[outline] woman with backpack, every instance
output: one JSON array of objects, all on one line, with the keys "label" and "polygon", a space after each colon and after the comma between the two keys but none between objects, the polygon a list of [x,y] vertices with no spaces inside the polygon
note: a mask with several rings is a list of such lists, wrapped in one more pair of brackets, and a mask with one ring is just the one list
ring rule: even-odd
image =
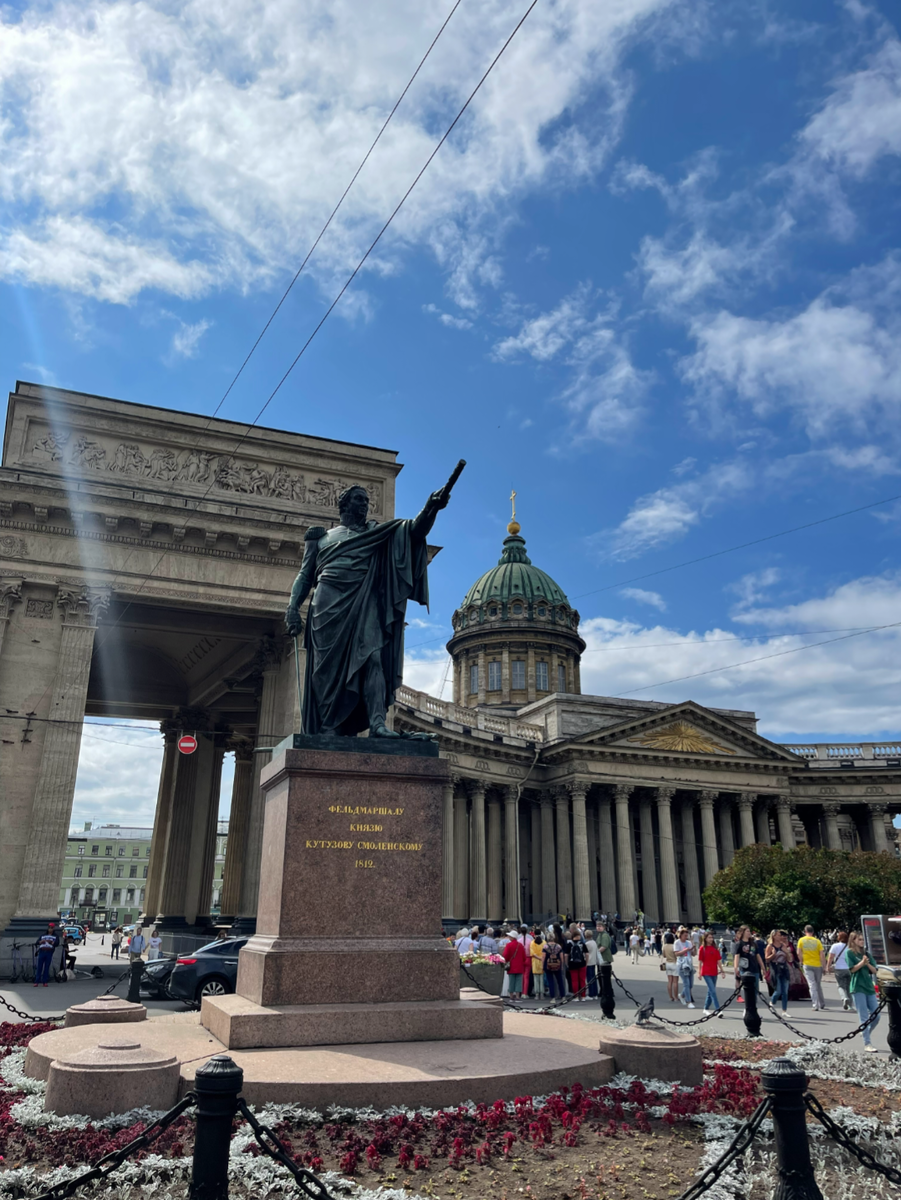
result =
[{"label": "woman with backpack", "polygon": [[585,944],[581,931],[577,925],[570,925],[570,938],[566,945],[570,986],[576,1001],[586,1002],[588,998],[587,991],[587,956]]},{"label": "woman with backpack", "polygon": [[554,926],[554,936],[549,936],[544,948],[543,959],[544,971],[548,993],[553,1001],[557,994],[561,1000],[565,997],[566,984],[565,977],[566,957],[562,941],[562,930],[559,941],[557,933],[559,926]]}]

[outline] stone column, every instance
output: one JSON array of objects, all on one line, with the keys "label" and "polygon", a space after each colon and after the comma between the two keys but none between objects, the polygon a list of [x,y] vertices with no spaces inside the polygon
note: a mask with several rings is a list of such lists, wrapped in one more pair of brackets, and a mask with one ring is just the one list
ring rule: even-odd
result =
[{"label": "stone column", "polygon": [[455,919],[467,921],[470,909],[469,898],[469,853],[470,839],[468,802],[466,794],[454,797],[454,858],[455,864],[454,877],[453,910]]},{"label": "stone column", "polygon": [[753,845],[755,841],[753,810],[755,795],[748,793],[741,793],[738,802],[739,807],[741,839],[742,847]]},{"label": "stone column", "polygon": [[537,699],[535,656],[535,649],[530,643],[527,648],[527,697],[529,704]]},{"label": "stone column", "polygon": [[175,771],[171,816],[164,857],[161,864],[159,913],[156,922],[161,930],[183,930],[186,926],[185,916],[187,883],[191,856],[195,801],[198,779],[202,776],[201,765],[206,769],[207,759],[212,757],[212,743],[201,736],[209,723],[209,715],[204,709],[181,709],[176,719],[180,731],[197,734],[198,749],[190,755],[179,754]]},{"label": "stone column", "polygon": [[189,925],[207,926],[212,924],[211,909],[222,767],[226,748],[226,737],[218,730],[210,734],[211,748],[208,770],[203,778],[198,780],[198,788],[195,797],[191,854],[186,891],[185,919]]},{"label": "stone column", "polygon": [[471,806],[471,851],[470,874],[470,916],[472,920],[483,922],[487,920],[487,874],[485,800],[486,785],[482,781],[474,780],[470,784]]},{"label": "stone column", "polygon": [[643,796],[639,803],[639,810],[642,876],[642,899],[644,912],[654,920],[659,919],[660,913],[654,845],[653,818],[650,798]]},{"label": "stone column", "polygon": [[886,835],[884,817],[888,806],[883,803],[870,803],[869,808],[869,820],[871,841],[875,852],[886,852],[890,849]]},{"label": "stone column", "polygon": [[502,896],[503,860],[501,822],[501,806],[499,797],[492,791],[487,801],[487,916],[489,921],[496,922],[504,916],[504,909]]},{"label": "stone column", "polygon": [[554,828],[551,795],[546,791],[542,791],[540,798],[541,839],[542,843],[541,904],[543,914],[554,913],[558,911],[556,880]]},{"label": "stone column", "polygon": [[175,775],[178,760],[181,756],[176,745],[180,731],[178,722],[168,719],[160,721],[160,729],[164,739],[164,747],[148,870],[143,913],[151,923],[159,911],[161,880],[170,828]]},{"label": "stone column", "polygon": [[569,791],[564,787],[555,788],[557,848],[557,899],[558,911],[565,914],[573,912],[573,885],[569,811]]},{"label": "stone column", "polygon": [[731,800],[728,796],[720,799],[719,812],[720,839],[722,848],[722,860],[724,868],[730,866],[733,861],[735,851]]},{"label": "stone column", "polygon": [[[232,932],[246,934],[255,932],[259,889],[265,804],[260,784],[261,773],[271,760],[271,755],[263,750],[276,745],[285,732],[279,721],[278,687],[284,652],[282,642],[274,638],[266,638],[261,641],[255,665],[261,680],[261,688],[251,790],[251,796],[244,869],[238,917]],[[292,660],[288,665],[293,673],[294,665]]]},{"label": "stone column", "polygon": [[250,815],[253,778],[253,742],[243,737],[231,741],[227,747],[235,753],[235,767],[230,810],[222,893],[220,907],[222,924],[231,923],[237,914],[240,901]]},{"label": "stone column", "polygon": [[487,701],[487,659],[484,645],[478,648],[478,685],[477,702],[479,706],[484,705]]},{"label": "stone column", "polygon": [[501,698],[504,703],[509,704],[511,699],[511,680],[510,653],[508,647],[504,646],[501,653]]},{"label": "stone column", "polygon": [[823,806],[826,831],[826,844],[829,849],[836,850],[841,850],[841,839],[838,822],[839,803],[835,802],[825,802]]},{"label": "stone column", "polygon": [[587,815],[588,845],[589,875],[590,901],[592,914],[600,909],[600,903],[598,881],[598,857],[597,826],[596,813],[589,809]]},{"label": "stone column", "polygon": [[629,806],[629,798],[633,789],[631,785],[619,784],[614,786],[616,808],[615,813],[619,897],[619,911],[622,918],[627,921],[632,921],[637,907],[637,900],[634,881],[634,845]]},{"label": "stone column", "polygon": [[23,581],[20,579],[0,578],[0,651],[2,651],[3,642],[6,630],[8,626],[13,605],[21,602],[22,598],[21,590]]},{"label": "stone column", "polygon": [[686,891],[686,907],[688,922],[696,924],[703,920],[703,912],[700,883],[697,840],[695,833],[693,800],[686,800],[681,807],[681,822]]},{"label": "stone column", "polygon": [[764,796],[760,801],[755,813],[755,821],[757,837],[757,843],[764,845],[771,845],[771,839],[769,825],[769,799]]},{"label": "stone column", "polygon": [[708,886],[719,869],[719,864],[716,840],[716,824],[714,814],[714,805],[719,793],[711,790],[703,790],[698,793],[698,798],[701,820],[702,860],[704,864],[704,887]]},{"label": "stone column", "polygon": [[455,839],[454,816],[454,793],[460,777],[452,773],[444,787],[443,805],[442,852],[442,917],[445,922],[452,922],[455,915]]},{"label": "stone column", "polygon": [[54,918],[58,910],[60,882],[63,873],[95,633],[98,621],[109,605],[109,592],[78,585],[61,585],[58,592],[57,604],[62,613],[61,642],[48,717],[50,721],[45,734],[28,838],[24,856],[17,917],[43,921]]},{"label": "stone column", "polygon": [[542,905],[541,890],[544,859],[544,849],[542,844],[541,815],[540,805],[531,801],[530,806],[530,824],[531,828],[530,847],[531,873],[530,879],[531,885],[531,910],[533,914],[538,914]]},{"label": "stone column", "polygon": [[661,871],[661,919],[668,924],[681,921],[681,906],[679,893],[676,850],[672,821],[671,804],[675,789],[671,788],[657,787],[657,802]]},{"label": "stone column", "polygon": [[506,785],[504,792],[504,916],[508,919],[520,920],[522,916],[521,909],[519,832],[519,788],[515,785]]},{"label": "stone column", "polygon": [[586,804],[587,785],[579,781],[574,781],[568,785],[572,803],[573,829],[574,905],[573,915],[576,921],[589,921],[592,915],[591,905]]},{"label": "stone column", "polygon": [[618,908],[616,886],[614,841],[611,814],[611,802],[609,797],[603,795],[599,798],[597,811],[600,867],[600,890],[601,910],[611,916]]},{"label": "stone column", "polygon": [[777,810],[777,820],[779,839],[784,851],[795,849],[796,841],[792,823],[792,809],[790,798],[785,795],[779,795],[776,802]]}]

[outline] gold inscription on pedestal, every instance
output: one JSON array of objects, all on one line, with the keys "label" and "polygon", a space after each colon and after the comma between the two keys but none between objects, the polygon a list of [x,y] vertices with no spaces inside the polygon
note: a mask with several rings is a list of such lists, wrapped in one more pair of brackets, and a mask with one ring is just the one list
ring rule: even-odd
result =
[{"label": "gold inscription on pedestal", "polygon": [[375,865],[374,861],[369,859],[365,860],[359,859],[355,861],[355,868],[373,868]]},{"label": "gold inscription on pedestal", "polygon": [[348,850],[353,848],[353,841],[347,841],[310,839],[306,839],[306,849],[339,850]]},{"label": "gold inscription on pedestal", "polygon": [[330,813],[342,814],[354,816],[398,816],[403,815],[404,809],[400,808],[342,805],[334,805],[327,808]]},{"label": "gold inscription on pedestal", "polygon": [[416,852],[422,849],[422,843],[382,842],[371,842],[357,841],[357,850],[396,851],[401,851]]},{"label": "gold inscription on pedestal", "polygon": [[380,825],[372,824],[351,824],[349,828],[352,833],[359,833],[382,832],[384,828]]}]

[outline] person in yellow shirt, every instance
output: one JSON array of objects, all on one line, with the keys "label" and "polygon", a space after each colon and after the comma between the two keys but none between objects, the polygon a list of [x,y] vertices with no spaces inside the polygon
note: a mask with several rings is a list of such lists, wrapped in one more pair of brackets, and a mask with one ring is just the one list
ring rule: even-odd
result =
[{"label": "person in yellow shirt", "polygon": [[545,993],[543,956],[545,948],[544,940],[541,934],[537,932],[533,934],[530,947],[531,971],[534,987],[534,998],[538,999],[543,997]]},{"label": "person in yellow shirt", "polygon": [[822,983],[822,977],[826,964],[826,957],[822,942],[816,937],[812,925],[806,925],[804,931],[804,935],[796,944],[801,957],[803,971],[809,986],[813,1009],[822,1011],[826,1009]]}]

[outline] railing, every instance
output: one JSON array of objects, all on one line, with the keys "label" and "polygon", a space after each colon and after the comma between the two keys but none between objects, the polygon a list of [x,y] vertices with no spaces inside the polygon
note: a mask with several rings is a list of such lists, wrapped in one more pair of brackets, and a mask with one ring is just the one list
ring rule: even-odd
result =
[{"label": "railing", "polygon": [[891,759],[901,759],[901,743],[856,743],[852,744],[830,743],[785,745],[785,749],[790,751],[800,758],[810,761],[836,762],[841,761],[878,762]]},{"label": "railing", "polygon": [[464,708],[450,702],[441,701],[427,694],[401,685],[397,690],[396,701],[415,710],[448,722],[494,734],[513,737],[528,741],[541,742],[545,740],[545,731],[543,726],[487,713],[483,710]]}]

